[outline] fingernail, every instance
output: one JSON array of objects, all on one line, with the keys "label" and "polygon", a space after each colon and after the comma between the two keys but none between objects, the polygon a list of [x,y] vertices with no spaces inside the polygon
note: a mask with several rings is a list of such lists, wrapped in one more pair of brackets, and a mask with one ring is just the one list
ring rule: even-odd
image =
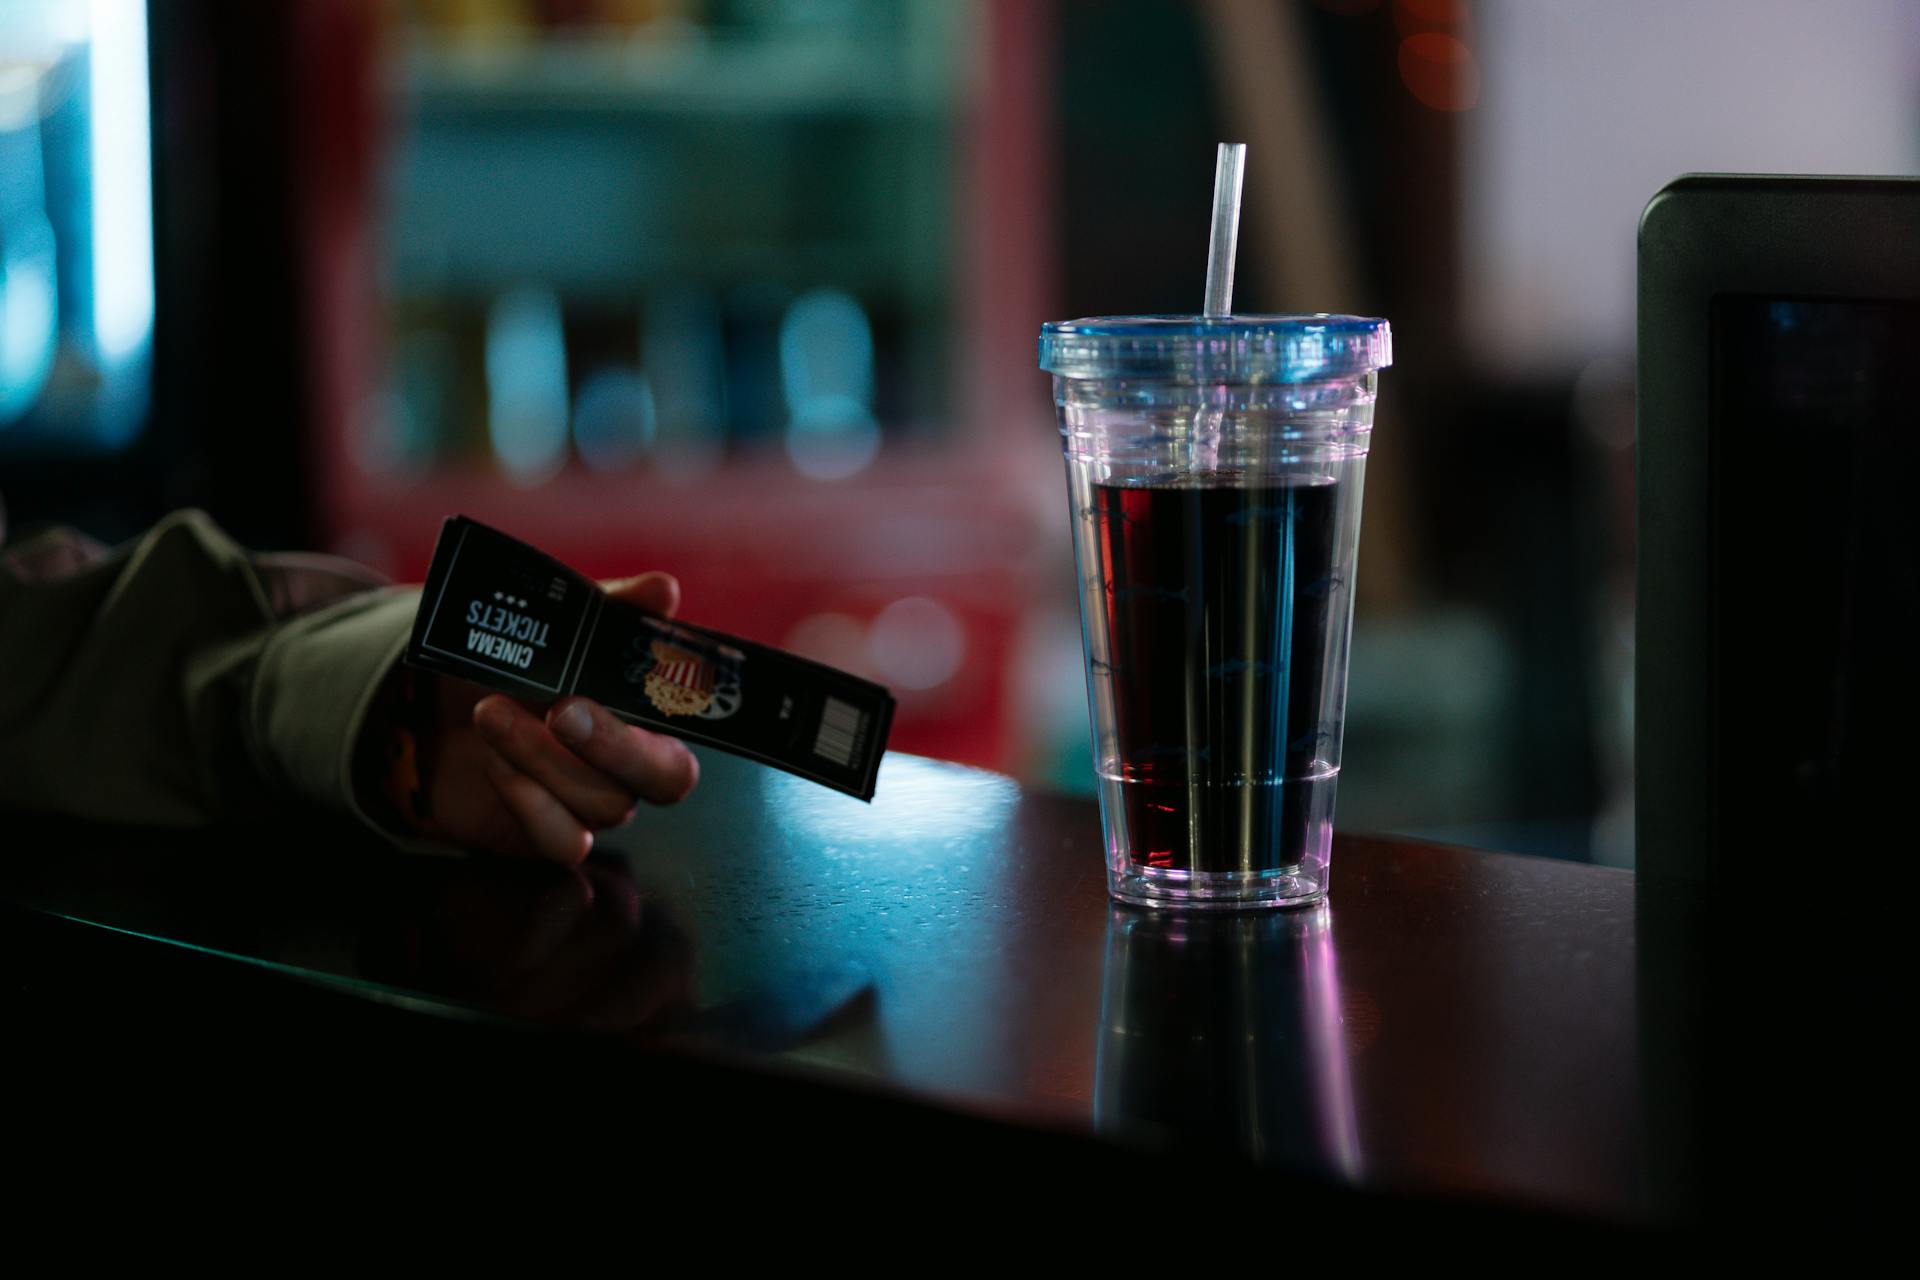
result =
[{"label": "fingernail", "polygon": [[582,745],[592,736],[593,724],[591,715],[585,706],[578,702],[572,702],[561,708],[552,718],[551,728],[562,740],[574,745]]},{"label": "fingernail", "polygon": [[474,712],[474,722],[481,732],[490,737],[504,736],[509,730],[510,726],[509,712],[502,703],[487,699],[476,706]]}]

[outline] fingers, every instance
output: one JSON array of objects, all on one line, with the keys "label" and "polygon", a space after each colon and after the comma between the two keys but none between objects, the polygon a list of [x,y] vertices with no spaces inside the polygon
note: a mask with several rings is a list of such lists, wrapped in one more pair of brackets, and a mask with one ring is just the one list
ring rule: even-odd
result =
[{"label": "fingers", "polygon": [[570,698],[555,704],[548,711],[546,725],[581,760],[619,781],[641,798],[655,804],[673,804],[686,796],[699,781],[699,765],[693,753],[680,741],[627,724],[587,698]]},{"label": "fingers", "polygon": [[481,699],[471,709],[485,774],[536,855],[571,867],[586,857],[592,846],[592,831],[620,825],[631,818],[638,799],[664,805],[680,800],[698,783],[698,762],[679,741],[625,724],[588,699],[569,699],[552,707],[546,723],[509,698],[495,694]]},{"label": "fingers", "polygon": [[620,825],[632,816],[638,790],[622,777],[596,767],[560,743],[538,717],[505,696],[484,697],[474,708],[474,722],[483,739],[515,769],[541,785],[585,826],[596,829]]},{"label": "fingers", "polygon": [[504,804],[525,832],[534,853],[543,858],[568,866],[578,865],[592,849],[593,834],[547,789],[528,775],[519,771],[495,750],[483,754],[483,765],[488,779]]},{"label": "fingers", "polygon": [[651,572],[627,579],[610,581],[603,585],[609,594],[635,605],[647,612],[664,617],[672,617],[680,605],[681,591],[677,579],[665,572]]}]

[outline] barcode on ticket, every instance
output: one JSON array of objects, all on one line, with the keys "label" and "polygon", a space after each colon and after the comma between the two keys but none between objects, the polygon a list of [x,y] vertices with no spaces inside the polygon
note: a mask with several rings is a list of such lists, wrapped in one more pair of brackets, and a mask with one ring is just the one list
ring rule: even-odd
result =
[{"label": "barcode on ticket", "polygon": [[853,759],[864,725],[864,715],[855,707],[837,698],[827,697],[814,747],[814,754],[842,767],[848,767]]}]

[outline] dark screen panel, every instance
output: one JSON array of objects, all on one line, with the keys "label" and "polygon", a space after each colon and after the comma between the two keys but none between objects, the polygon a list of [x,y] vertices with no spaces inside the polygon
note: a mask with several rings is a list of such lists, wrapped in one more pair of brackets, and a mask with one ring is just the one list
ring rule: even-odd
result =
[{"label": "dark screen panel", "polygon": [[1920,439],[1920,303],[1722,297],[1714,305],[1714,722],[1719,846],[1725,867],[1737,868],[1752,855],[1805,852],[1806,864],[1767,857],[1770,873],[1812,889],[1821,880],[1820,858],[1837,841],[1905,822],[1896,809],[1896,780],[1914,764],[1916,621],[1920,621],[1916,566],[1920,545],[1915,498]]}]

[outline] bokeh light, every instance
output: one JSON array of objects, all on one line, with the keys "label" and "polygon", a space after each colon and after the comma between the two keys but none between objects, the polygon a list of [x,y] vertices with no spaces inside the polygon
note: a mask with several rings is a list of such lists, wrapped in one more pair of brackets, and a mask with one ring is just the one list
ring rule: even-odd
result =
[{"label": "bokeh light", "polygon": [[944,684],[958,672],[964,660],[966,647],[964,629],[951,611],[936,601],[925,597],[908,597],[888,605],[875,619],[869,635],[869,647],[873,666],[884,680],[906,690],[929,690]]},{"label": "bokeh light", "polygon": [[594,470],[615,471],[632,467],[646,456],[653,443],[656,431],[655,403],[650,384],[644,376],[631,369],[615,367],[594,371],[581,385],[575,402],[573,432],[576,449],[585,463]]},{"label": "bokeh light", "polygon": [[867,673],[867,628],[859,619],[844,613],[828,611],[809,615],[793,626],[782,642],[782,647],[805,658],[863,675]]},{"label": "bokeh light", "polygon": [[1479,71],[1471,51],[1462,41],[1452,35],[1431,31],[1409,36],[1399,44],[1398,65],[1402,80],[1415,99],[1427,107],[1444,112],[1461,112],[1472,108],[1478,100],[1480,89]]},{"label": "bokeh light", "polygon": [[489,431],[495,458],[513,482],[527,486],[548,478],[559,470],[566,460],[569,422],[566,353],[560,302],[551,290],[526,286],[501,295],[489,309],[486,326],[485,353]]},{"label": "bokeh light", "polygon": [[866,313],[851,295],[836,289],[818,289],[796,298],[783,319],[780,332],[780,372],[789,415],[786,439],[788,453],[797,470],[813,478],[826,480],[846,478],[867,467],[878,451],[879,429],[871,408],[874,390],[873,339]]}]

